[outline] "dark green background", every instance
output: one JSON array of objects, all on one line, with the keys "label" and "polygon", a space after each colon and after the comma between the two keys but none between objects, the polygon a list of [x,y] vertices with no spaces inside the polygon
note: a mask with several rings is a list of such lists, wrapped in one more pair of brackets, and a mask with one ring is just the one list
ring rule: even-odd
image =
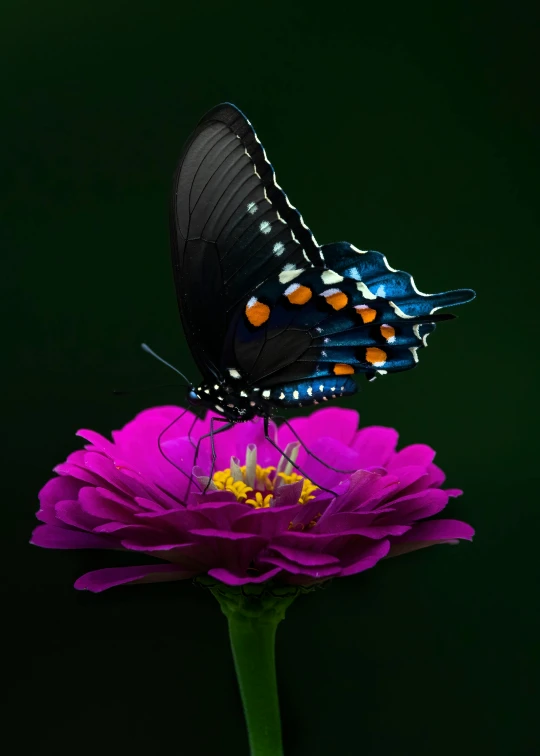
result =
[{"label": "dark green background", "polygon": [[278,661],[287,755],[428,756],[533,753],[537,711],[538,453],[535,430],[538,270],[538,88],[535,76],[537,36],[531,3],[330,3],[236,3],[20,2],[2,3],[0,61],[2,116],[3,377],[3,541],[7,559],[4,626],[11,634],[3,649],[13,669],[7,688],[21,752],[67,754],[247,754],[247,747],[223,619],[211,596],[189,584],[118,588],[99,596],[74,592],[72,582],[85,570],[128,562],[129,556],[79,552],[48,552],[27,546],[39,490],[55,465],[79,444],[73,433],[82,426],[108,433],[151,404],[182,402],[184,390],[166,389],[116,398],[110,389],[168,382],[172,375],[138,349],[143,340],[194,376],[178,319],[168,253],[167,205],[171,176],[184,141],[204,111],[223,100],[234,101],[254,123],[284,186],[321,243],[342,239],[386,253],[392,265],[410,270],[423,291],[472,286],[479,298],[458,311],[460,319],[440,327],[417,370],[366,384],[350,404],[362,412],[362,422],[397,426],[403,441],[433,444],[451,485],[464,487],[466,494],[450,506],[450,515],[470,522],[478,529],[474,543],[417,552],[298,600],[278,633]]}]

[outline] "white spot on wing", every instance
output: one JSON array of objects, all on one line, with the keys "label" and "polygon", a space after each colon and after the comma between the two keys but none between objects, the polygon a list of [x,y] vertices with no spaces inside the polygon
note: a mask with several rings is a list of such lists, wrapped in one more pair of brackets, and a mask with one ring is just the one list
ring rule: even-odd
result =
[{"label": "white spot on wing", "polygon": [[258,301],[256,297],[251,297],[247,303],[246,307],[249,309],[250,308],[257,304],[257,300]]},{"label": "white spot on wing", "polygon": [[294,390],[296,391],[293,391],[293,398],[296,400],[300,399],[299,398],[299,394],[298,390]]},{"label": "white spot on wing", "polygon": [[321,293],[321,296],[328,297],[337,294],[341,293],[341,290],[336,288],[331,288],[326,290]]},{"label": "white spot on wing", "polygon": [[384,370],[378,370],[377,372],[381,375],[386,375],[388,371]]},{"label": "white spot on wing", "polygon": [[393,272],[397,272],[397,270],[390,266],[387,259],[385,255],[383,255],[383,260],[386,267],[389,271]]},{"label": "white spot on wing", "polygon": [[221,413],[224,413],[224,409],[220,406],[216,404],[215,407],[216,410]]},{"label": "white spot on wing", "polygon": [[324,284],[328,285],[338,283],[344,280],[343,276],[339,275],[339,274],[332,270],[325,270],[321,275],[322,280]]},{"label": "white spot on wing", "polygon": [[270,390],[264,390],[262,393],[263,398],[267,398],[266,399],[270,398],[270,394],[271,394]]},{"label": "white spot on wing", "polygon": [[413,326],[413,331],[415,335],[418,339],[421,339],[424,346],[425,347],[427,347],[427,338],[429,334],[427,333],[422,336],[420,334],[420,328],[421,324],[417,324]]},{"label": "white spot on wing", "polygon": [[311,398],[312,394],[312,388],[311,386],[307,388],[307,393]]},{"label": "white spot on wing", "polygon": [[231,377],[236,379],[240,379],[241,377],[240,373],[235,369],[229,369],[229,373]]},{"label": "white spot on wing", "polygon": [[296,283],[297,284],[291,284],[284,292],[284,296],[289,296],[293,293],[299,288],[300,288],[300,284]]},{"label": "white spot on wing", "polygon": [[[391,336],[385,339],[388,344],[392,344],[395,343],[396,339],[395,334]],[[382,324],[380,329],[385,328],[390,328],[392,327],[387,324]]]},{"label": "white spot on wing", "polygon": [[412,287],[417,294],[421,296],[428,297],[432,296],[432,295],[422,292],[418,289],[412,276],[410,276],[410,280]]},{"label": "white spot on wing", "polygon": [[269,234],[271,229],[271,224],[267,221],[262,221],[259,227],[259,230],[264,234]]},{"label": "white spot on wing", "polygon": [[376,299],[377,295],[372,293],[368,288],[365,283],[364,283],[360,281],[356,283],[357,289],[357,290],[361,292],[364,297],[365,298],[371,300]]},{"label": "white spot on wing", "polygon": [[279,396],[280,401],[281,400],[285,399],[285,395],[284,392],[281,392]]},{"label": "white spot on wing", "polygon": [[240,396],[243,397],[247,398],[248,396],[248,394],[246,392],[242,391],[240,391]]},{"label": "white spot on wing", "polygon": [[274,255],[279,256],[283,253],[284,249],[285,248],[283,243],[281,242],[277,242],[273,247],[273,251]]},{"label": "white spot on wing", "polygon": [[322,393],[324,390],[324,386],[322,383],[319,387],[319,389]]},{"label": "white spot on wing", "polygon": [[255,202],[250,202],[247,206],[247,211],[251,214],[255,214],[257,211],[257,206]]},{"label": "white spot on wing", "polygon": [[387,302],[394,310],[399,317],[406,319],[410,319],[416,317],[413,315],[408,315],[400,309],[398,305],[391,301]]},{"label": "white spot on wing", "polygon": [[[302,273],[303,273],[303,269],[297,269],[293,264],[289,264],[284,267],[282,271],[279,275],[279,279],[280,283],[285,284],[293,280],[297,277]],[[298,283],[294,286],[298,289]]]}]

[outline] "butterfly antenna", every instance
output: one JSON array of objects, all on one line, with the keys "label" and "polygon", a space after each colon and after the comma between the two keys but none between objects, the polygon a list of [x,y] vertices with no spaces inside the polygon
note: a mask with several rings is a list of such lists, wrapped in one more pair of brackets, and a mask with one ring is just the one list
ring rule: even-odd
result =
[{"label": "butterfly antenna", "polygon": [[146,352],[165,365],[171,369],[183,378],[189,388],[193,385],[188,379],[181,371],[161,357],[157,354],[146,344],[142,342],[141,348]]},{"label": "butterfly antenna", "polygon": [[162,384],[150,386],[140,386],[130,389],[113,389],[112,392],[115,395],[129,395],[135,392],[151,390],[155,390],[163,388],[176,387],[180,386],[182,384],[174,383],[169,383],[167,384]]}]

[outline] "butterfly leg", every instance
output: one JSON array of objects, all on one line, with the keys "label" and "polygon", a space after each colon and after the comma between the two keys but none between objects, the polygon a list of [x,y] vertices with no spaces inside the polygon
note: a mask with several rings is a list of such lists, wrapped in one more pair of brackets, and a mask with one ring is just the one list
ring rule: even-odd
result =
[{"label": "butterfly leg", "polygon": [[188,409],[186,409],[166,426],[159,434],[157,442],[159,451],[163,458],[172,465],[191,481],[191,477],[181,468],[168,457],[164,452],[161,445],[162,439],[166,432],[172,428],[188,411]]},{"label": "butterfly leg", "polygon": [[[225,418],[217,417],[212,417],[210,421],[210,432],[200,437],[196,447],[194,461],[194,466],[196,466],[201,445],[205,438],[210,438],[211,450],[211,469],[208,482],[203,492],[204,493],[208,490],[211,480],[212,480],[216,457],[214,438],[215,435],[230,429],[234,424]],[[223,422],[227,424],[214,431],[214,422]],[[191,488],[192,477],[190,478],[190,485],[188,488],[188,496]]]},{"label": "butterfly leg", "polygon": [[[265,438],[303,477],[307,477],[303,470],[297,465],[295,461],[287,455],[271,437],[269,431],[269,418],[267,415],[264,419],[264,432]],[[320,489],[329,493],[335,493],[327,488],[323,486],[316,483],[316,481],[312,482],[320,488]]]},{"label": "butterfly leg", "polygon": [[341,470],[330,465],[309,450],[306,444],[302,440],[292,425],[284,416],[276,415],[273,419],[280,419],[284,423],[304,449],[307,455],[310,456],[319,463],[328,469],[336,473],[351,474],[357,471],[355,470]]},{"label": "butterfly leg", "polygon": [[197,409],[193,410],[194,414],[194,418],[192,423],[188,431],[187,437],[189,442],[195,450],[196,446],[191,437],[191,434],[195,425],[197,421],[202,419],[198,414]]}]

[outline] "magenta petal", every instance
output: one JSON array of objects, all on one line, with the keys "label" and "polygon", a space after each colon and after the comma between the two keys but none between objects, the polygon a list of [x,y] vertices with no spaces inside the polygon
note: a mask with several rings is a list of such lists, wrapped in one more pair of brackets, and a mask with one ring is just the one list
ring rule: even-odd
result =
[{"label": "magenta petal", "polygon": [[133,520],[133,515],[140,510],[131,504],[124,501],[118,496],[104,488],[93,488],[88,486],[82,489],[79,495],[79,499],[80,507],[85,514],[104,520],[111,519],[117,521],[129,523]]},{"label": "magenta petal", "polygon": [[232,528],[237,519],[243,516],[246,512],[247,505],[235,502],[233,503],[221,503],[217,504],[211,503],[199,506],[197,510],[205,516],[213,528],[220,530],[228,530]]},{"label": "magenta petal", "polygon": [[371,426],[360,430],[357,434],[352,444],[352,448],[358,453],[360,461],[360,465],[363,469],[376,466],[385,466],[394,453],[398,439],[398,434],[396,430],[381,426]]},{"label": "magenta petal", "polygon": [[401,495],[415,493],[427,489],[430,477],[424,466],[412,465],[401,468],[393,473],[398,477],[399,482],[393,493],[394,496],[400,493]]},{"label": "magenta petal", "polygon": [[348,447],[352,443],[359,425],[359,415],[357,411],[336,407],[327,407],[314,412],[306,418],[306,428],[310,439],[314,439],[322,437],[330,437]]},{"label": "magenta petal", "polygon": [[63,500],[76,500],[81,487],[85,484],[81,481],[68,476],[54,477],[45,484],[38,494],[41,508],[54,510],[56,503]]},{"label": "magenta petal", "polygon": [[261,562],[279,567],[288,573],[294,575],[303,575],[315,579],[321,579],[339,575],[341,571],[339,564],[320,566],[297,565],[299,564],[278,556],[266,556]]},{"label": "magenta petal", "polygon": [[271,549],[289,561],[301,566],[305,566],[312,567],[334,565],[340,563],[337,557],[328,554],[296,549],[281,545],[271,546]]},{"label": "magenta petal", "polygon": [[266,539],[258,535],[220,530],[211,528],[207,528],[202,530],[191,530],[189,535],[195,535],[204,539],[212,539],[217,541],[222,540],[242,542],[256,545],[261,547],[266,543]]},{"label": "magenta petal", "polygon": [[403,536],[392,538],[392,544],[389,556],[395,556],[439,543],[447,542],[456,539],[471,540],[474,535],[474,529],[469,525],[463,522],[455,520],[433,520],[415,524],[413,528]]},{"label": "magenta petal", "polygon": [[446,480],[446,476],[442,469],[435,464],[432,463],[427,466],[427,471],[429,478],[428,487],[434,488],[441,487],[445,480]]},{"label": "magenta petal", "polygon": [[468,524],[460,521],[448,519],[440,519],[415,524],[411,530],[405,535],[398,538],[393,538],[391,543],[419,540],[431,540],[444,541],[456,539],[472,540],[475,532],[473,528]]},{"label": "magenta petal", "polygon": [[270,538],[286,530],[296,513],[302,508],[296,504],[294,506],[274,508],[251,509],[245,514],[236,520],[232,526],[234,531],[259,535]]},{"label": "magenta petal", "polygon": [[[340,482],[345,474],[351,474],[359,468],[360,464],[358,454],[340,441],[329,437],[318,437],[310,443],[309,447],[310,454],[305,456],[301,466],[306,477],[321,486],[331,486]],[[318,462],[316,456],[326,464]]]},{"label": "magenta petal", "polygon": [[432,448],[424,444],[414,444],[406,447],[396,453],[388,463],[387,468],[390,472],[396,472],[399,468],[407,466],[421,466],[426,468],[432,463],[436,453]]},{"label": "magenta petal", "polygon": [[30,542],[31,544],[45,548],[64,549],[118,549],[118,545],[106,537],[79,531],[68,528],[64,528],[47,525],[41,525],[34,529]]},{"label": "magenta petal", "polygon": [[94,450],[98,451],[106,456],[113,457],[117,451],[115,445],[95,431],[85,429],[81,429],[75,433],[76,435],[90,442]]},{"label": "magenta petal", "polygon": [[196,573],[171,564],[136,566],[102,569],[86,573],[75,582],[74,587],[79,590],[87,590],[97,593],[118,585],[129,584],[176,581],[194,577]]},{"label": "magenta petal", "polygon": [[281,569],[276,567],[260,574],[247,577],[241,577],[228,569],[224,568],[213,568],[208,571],[208,575],[224,583],[224,584],[233,586],[240,585],[244,585],[248,583],[260,583],[269,580],[277,575],[281,572]]},{"label": "magenta petal", "polygon": [[357,509],[364,502],[377,493],[385,482],[381,483],[382,478],[379,474],[363,470],[359,470],[352,475],[350,479],[350,483],[347,491],[340,496],[337,496],[328,508],[325,517],[340,511],[347,511]]},{"label": "magenta petal", "polygon": [[428,490],[406,496],[396,499],[391,502],[392,508],[396,511],[383,516],[383,523],[408,523],[413,520],[422,519],[433,516],[443,510],[447,504],[449,496],[447,492],[440,489],[428,489]]},{"label": "magenta petal", "polygon": [[55,506],[55,512],[58,519],[68,525],[82,530],[91,531],[95,528],[103,523],[103,519],[86,513],[82,510],[78,501],[60,501]]},{"label": "magenta petal", "polygon": [[344,576],[356,574],[372,567],[379,561],[388,555],[390,548],[390,543],[387,541],[381,541],[369,549],[364,550],[358,558],[351,560],[347,566],[343,567],[340,576]]},{"label": "magenta petal", "polygon": [[100,533],[109,533],[119,540],[125,548],[143,551],[162,544],[177,545],[186,540],[180,535],[176,533],[166,533],[147,527],[140,525],[125,525],[118,527],[119,523],[107,523],[96,528],[95,532]]},{"label": "magenta petal", "polygon": [[56,466],[53,470],[56,474],[64,477],[69,476],[84,483],[88,483],[92,485],[99,485],[99,478],[98,478],[83,467],[67,462],[65,462]]},{"label": "magenta petal", "polygon": [[403,524],[392,524],[384,522],[376,525],[367,525],[362,513],[350,512],[331,515],[318,523],[317,531],[323,533],[362,535],[367,538],[378,539],[384,538],[390,535],[401,535],[409,530],[410,526]]},{"label": "magenta petal", "polygon": [[199,528],[203,528],[210,525],[208,518],[198,509],[180,509],[173,511],[154,513],[147,512],[136,515],[135,522],[156,528],[172,529],[181,532],[186,532],[192,529]]},{"label": "magenta petal", "polygon": [[288,507],[297,504],[302,493],[303,485],[303,480],[290,484],[281,484],[274,494],[273,508]]}]

